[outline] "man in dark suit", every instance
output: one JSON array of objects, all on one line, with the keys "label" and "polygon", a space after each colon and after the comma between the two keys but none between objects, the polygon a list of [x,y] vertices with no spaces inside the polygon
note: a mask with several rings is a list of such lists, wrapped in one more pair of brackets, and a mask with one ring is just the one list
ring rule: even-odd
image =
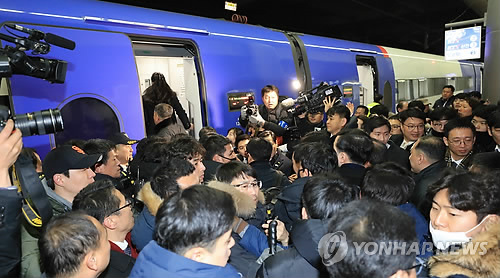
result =
[{"label": "man in dark suit", "polygon": [[390,138],[395,144],[399,146],[403,149],[409,152],[412,146],[418,139],[424,135],[425,131],[425,126],[426,114],[418,109],[412,108],[399,113],[402,125],[401,128],[403,134],[394,135]]},{"label": "man in dark suit", "polygon": [[374,145],[371,138],[363,131],[358,129],[351,129],[353,130],[344,131],[339,133],[336,138],[333,146],[337,156],[339,168],[336,169],[341,176],[347,180],[351,184],[357,186],[361,186],[366,171],[365,164],[369,161]]},{"label": "man in dark suit", "polygon": [[391,126],[389,121],[384,117],[380,116],[376,116],[368,119],[364,124],[363,129],[368,133],[370,137],[379,141],[385,145],[387,149],[384,156],[384,161],[390,161],[394,162],[403,167],[409,169],[409,154],[389,139],[390,135]]}]

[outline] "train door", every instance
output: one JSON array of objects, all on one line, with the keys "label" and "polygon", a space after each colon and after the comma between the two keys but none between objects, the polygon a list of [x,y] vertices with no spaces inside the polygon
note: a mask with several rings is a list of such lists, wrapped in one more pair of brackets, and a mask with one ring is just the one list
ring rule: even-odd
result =
[{"label": "train door", "polygon": [[140,89],[142,93],[151,85],[151,77],[154,72],[159,72],[164,75],[169,86],[176,92],[180,102],[193,125],[192,135],[197,135],[199,131],[206,121],[206,119],[200,111],[203,111],[202,106],[197,65],[197,60],[195,48],[191,44],[176,42],[158,42],[143,40],[133,40],[133,45],[140,85]]},{"label": "train door", "polygon": [[356,60],[358,75],[360,86],[360,104],[365,105],[372,103],[374,100],[374,94],[378,91],[377,80],[377,70],[376,63],[374,58],[369,56],[363,56],[357,55]]}]

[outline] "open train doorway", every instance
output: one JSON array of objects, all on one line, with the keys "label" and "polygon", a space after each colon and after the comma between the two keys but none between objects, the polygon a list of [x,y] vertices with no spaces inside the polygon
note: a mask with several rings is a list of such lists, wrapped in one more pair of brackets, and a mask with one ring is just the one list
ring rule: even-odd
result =
[{"label": "open train doorway", "polygon": [[378,92],[378,80],[376,62],[374,57],[357,55],[356,58],[357,67],[358,75],[360,86],[360,105],[368,105],[374,101],[374,94]]},{"label": "open train doorway", "polygon": [[[197,64],[198,58],[194,46],[187,43],[177,43],[140,40],[133,40],[133,46],[139,79],[141,95],[152,84],[151,79],[152,74],[156,72],[162,73],[165,77],[166,81],[176,94],[190,121],[193,125],[193,129],[189,131],[191,135],[197,137],[199,131],[207,121],[204,106],[200,85],[201,84],[197,68]],[[180,123],[179,119],[176,120]]]}]

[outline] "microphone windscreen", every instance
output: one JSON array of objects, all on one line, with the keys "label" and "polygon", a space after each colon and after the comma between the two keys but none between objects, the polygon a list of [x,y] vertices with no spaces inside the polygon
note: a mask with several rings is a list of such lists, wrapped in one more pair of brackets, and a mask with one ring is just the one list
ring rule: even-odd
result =
[{"label": "microphone windscreen", "polygon": [[46,33],[45,37],[45,41],[49,43],[66,49],[73,50],[74,50],[76,45],[75,42],[53,34],[51,33]]},{"label": "microphone windscreen", "polygon": [[281,104],[284,108],[288,108],[293,106],[295,104],[295,100],[291,98],[288,98],[284,100],[281,103]]}]

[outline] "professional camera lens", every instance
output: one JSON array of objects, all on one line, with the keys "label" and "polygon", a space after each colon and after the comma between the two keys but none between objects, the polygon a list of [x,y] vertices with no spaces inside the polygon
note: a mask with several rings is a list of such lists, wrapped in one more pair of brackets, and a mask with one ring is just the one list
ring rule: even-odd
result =
[{"label": "professional camera lens", "polygon": [[39,135],[55,133],[63,130],[63,120],[59,109],[49,109],[23,114],[19,114],[13,117],[15,123],[15,127],[20,129],[23,137],[34,135]]}]

